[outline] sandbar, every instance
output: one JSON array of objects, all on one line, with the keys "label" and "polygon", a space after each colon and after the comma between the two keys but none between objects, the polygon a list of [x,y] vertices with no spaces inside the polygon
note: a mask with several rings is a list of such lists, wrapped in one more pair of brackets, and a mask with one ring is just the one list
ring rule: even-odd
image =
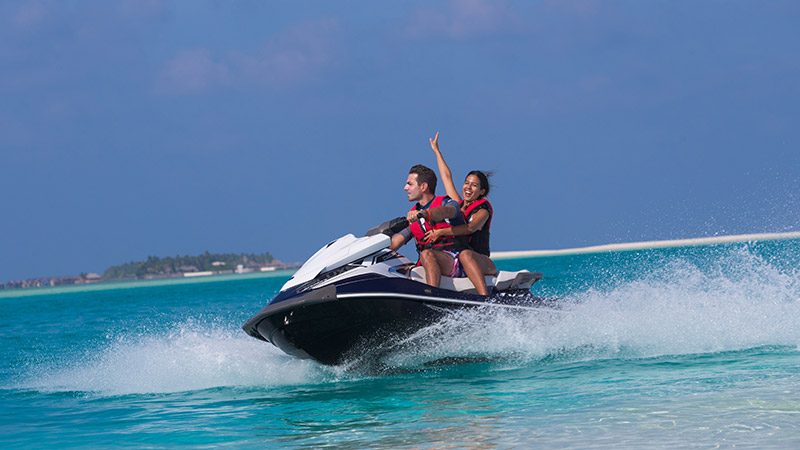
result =
[{"label": "sandbar", "polygon": [[779,240],[796,239],[800,238],[800,232],[786,232],[782,233],[768,233],[719,236],[671,240],[662,240],[598,245],[586,247],[552,250],[506,251],[491,252],[491,259],[506,259],[545,256],[566,255],[590,253],[598,253],[674,247],[756,241]]}]

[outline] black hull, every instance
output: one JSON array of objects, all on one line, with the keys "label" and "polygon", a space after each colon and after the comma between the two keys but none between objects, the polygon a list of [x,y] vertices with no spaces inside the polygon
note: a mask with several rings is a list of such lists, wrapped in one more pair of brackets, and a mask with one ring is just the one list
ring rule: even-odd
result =
[{"label": "black hull", "polygon": [[273,315],[258,323],[257,330],[263,336],[268,336],[271,342],[286,353],[302,358],[310,358],[327,365],[337,365],[351,359],[379,354],[381,347],[433,323],[443,315],[443,311],[433,309],[420,302],[389,298],[358,298],[360,299],[335,300],[295,309],[287,313]]},{"label": "black hull", "polygon": [[517,297],[507,297],[504,303],[488,303],[486,297],[451,292],[403,279],[383,279],[380,284],[385,290],[379,291],[368,287],[375,287],[375,280],[362,280],[337,286],[332,285],[287,298],[277,298],[243,326],[244,330],[252,336],[272,343],[286,353],[302,359],[310,358],[327,365],[337,365],[353,359],[367,360],[381,355],[381,350],[402,338],[434,323],[450,312],[458,309],[479,307],[491,304],[500,307],[521,307],[508,303],[524,298],[528,306],[533,298],[528,292]]}]

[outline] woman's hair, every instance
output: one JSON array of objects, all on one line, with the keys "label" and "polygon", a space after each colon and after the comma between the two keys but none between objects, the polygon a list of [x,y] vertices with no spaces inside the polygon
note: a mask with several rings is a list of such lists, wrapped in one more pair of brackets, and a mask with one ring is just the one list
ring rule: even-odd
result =
[{"label": "woman's hair", "polygon": [[488,178],[492,176],[493,172],[484,173],[484,172],[478,170],[474,170],[469,172],[465,178],[471,175],[475,175],[479,180],[481,187],[484,191],[484,194],[480,198],[488,196],[490,189],[490,184]]}]

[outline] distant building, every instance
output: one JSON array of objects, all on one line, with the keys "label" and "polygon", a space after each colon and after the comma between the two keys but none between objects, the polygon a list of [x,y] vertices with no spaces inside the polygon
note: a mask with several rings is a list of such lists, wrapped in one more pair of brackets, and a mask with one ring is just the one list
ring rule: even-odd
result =
[{"label": "distant building", "polygon": [[246,268],[243,264],[238,264],[235,269],[234,272],[239,274],[251,272],[254,270],[250,268]]},{"label": "distant building", "polygon": [[214,272],[210,271],[203,271],[201,272],[187,272],[182,275],[185,277],[192,277],[209,276],[214,274]]},{"label": "distant building", "polygon": [[15,280],[9,281],[4,285],[0,283],[0,289],[13,289],[39,287],[50,287],[62,285],[69,285],[84,282],[82,278],[71,276],[63,276],[59,277],[37,278],[22,280]]}]

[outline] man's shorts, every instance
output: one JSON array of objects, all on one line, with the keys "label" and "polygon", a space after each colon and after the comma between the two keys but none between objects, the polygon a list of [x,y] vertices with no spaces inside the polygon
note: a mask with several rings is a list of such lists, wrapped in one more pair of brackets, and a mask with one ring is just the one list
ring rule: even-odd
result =
[{"label": "man's shorts", "polygon": [[441,250],[445,253],[450,254],[453,258],[453,265],[450,274],[445,275],[447,276],[455,278],[465,277],[466,275],[462,267],[458,257],[460,252],[455,252],[448,250]]}]

